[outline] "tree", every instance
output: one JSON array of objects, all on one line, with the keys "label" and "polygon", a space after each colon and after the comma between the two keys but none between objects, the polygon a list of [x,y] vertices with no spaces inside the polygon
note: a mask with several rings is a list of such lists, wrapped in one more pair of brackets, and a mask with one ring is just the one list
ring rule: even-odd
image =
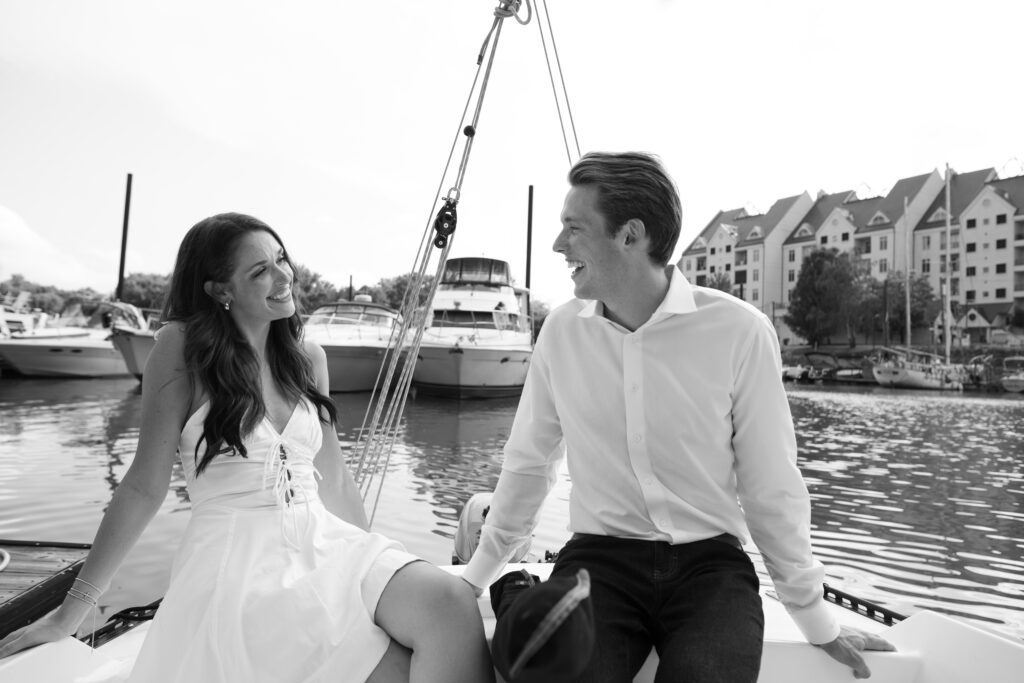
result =
[{"label": "tree", "polygon": [[319,306],[336,301],[340,297],[337,288],[331,283],[327,281],[318,273],[301,264],[294,263],[295,275],[293,283],[293,296],[300,313],[310,313]]},{"label": "tree", "polygon": [[[374,301],[385,305],[396,310],[400,310],[407,290],[416,273],[411,272],[394,277],[381,279],[376,287],[369,289]],[[426,294],[434,277],[429,275],[424,278],[424,284],[419,296],[418,307],[426,304]]]},{"label": "tree", "polygon": [[163,307],[169,287],[170,275],[132,273],[126,277],[123,283],[121,301],[134,305],[141,309],[154,310],[159,310]]},{"label": "tree", "polygon": [[[885,281],[871,280],[867,283],[865,295],[865,311],[869,310],[878,324],[875,328],[884,332],[886,340],[898,337],[900,345],[908,343],[906,336],[906,295],[905,276],[895,271]],[[937,316],[942,304],[936,297],[926,275],[920,275],[911,279],[911,327],[930,326]]]},{"label": "tree", "polygon": [[731,279],[726,273],[721,271],[713,274],[708,278],[706,286],[710,288],[717,289],[724,292],[732,293],[733,288]]},{"label": "tree", "polygon": [[832,335],[843,331],[853,344],[853,326],[857,304],[860,299],[855,271],[848,254],[841,254],[835,249],[820,249],[812,252],[803,262],[784,321],[791,329],[814,345],[830,341]]}]

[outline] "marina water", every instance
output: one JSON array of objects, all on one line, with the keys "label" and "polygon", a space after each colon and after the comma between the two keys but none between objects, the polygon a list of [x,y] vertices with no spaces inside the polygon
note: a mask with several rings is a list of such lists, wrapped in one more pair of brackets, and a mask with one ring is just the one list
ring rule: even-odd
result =
[{"label": "marina water", "polygon": [[[980,395],[858,387],[788,385],[788,394],[800,445],[800,465],[813,500],[813,538],[816,555],[826,564],[830,585],[906,614],[927,607],[1024,639],[1024,395]],[[142,400],[136,380],[40,380],[0,377],[0,538],[90,543],[104,509],[135,455]],[[501,450],[513,420],[517,399],[456,401],[421,397],[410,398],[375,508],[374,529],[403,542],[409,550],[436,564],[450,564],[457,521],[464,502],[475,492],[493,490],[500,470]],[[101,600],[100,615],[82,625],[85,632],[118,609],[146,604],[160,597],[167,586],[172,556],[190,513],[181,467],[175,465],[171,488],[161,509]],[[547,502],[531,550],[535,559],[558,549],[566,538],[569,483],[564,472]],[[338,434],[351,457],[363,419],[369,394],[334,394],[342,418]]]}]

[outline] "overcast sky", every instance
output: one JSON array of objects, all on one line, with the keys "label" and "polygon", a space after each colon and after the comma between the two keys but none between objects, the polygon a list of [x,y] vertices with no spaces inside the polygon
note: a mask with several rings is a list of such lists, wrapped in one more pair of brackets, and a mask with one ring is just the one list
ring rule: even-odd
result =
[{"label": "overcast sky", "polygon": [[[42,283],[112,292],[117,281],[126,174],[134,174],[126,271],[169,274],[180,238],[197,220],[222,211],[250,212],[278,229],[294,259],[340,286],[369,284],[411,270],[424,229],[437,211],[434,199],[476,70],[476,55],[492,21],[493,0],[252,1],[0,0],[0,282],[16,272]],[[777,197],[854,189],[862,197],[885,192],[897,179],[951,166],[962,172],[993,166],[1004,177],[1022,173],[1024,93],[1020,81],[1024,3],[1019,0],[932,1],[707,0],[546,0],[582,150],[646,150],[660,155],[680,186],[685,216],[677,255],[719,210],[743,206],[765,212]],[[566,186],[567,159],[537,25],[505,21],[462,192],[453,255],[487,255],[509,261],[519,284],[525,284],[527,187],[535,185],[532,285],[536,297],[555,306],[572,295],[565,262],[550,251]]]}]

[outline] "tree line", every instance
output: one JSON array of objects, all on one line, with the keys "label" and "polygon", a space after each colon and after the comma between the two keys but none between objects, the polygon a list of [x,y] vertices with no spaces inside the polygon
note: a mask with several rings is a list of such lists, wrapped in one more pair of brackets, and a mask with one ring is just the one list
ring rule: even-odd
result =
[{"label": "tree line", "polygon": [[[306,315],[322,305],[342,300],[351,300],[357,295],[367,295],[375,302],[400,311],[406,290],[415,273],[408,273],[380,279],[375,285],[356,288],[339,288],[319,274],[300,264],[295,264],[295,278],[293,284],[293,294],[300,312]],[[31,293],[27,307],[52,315],[59,314],[67,303],[113,299],[115,291],[101,293],[91,288],[65,289],[33,282],[18,273],[0,283],[0,297],[13,300],[21,291]],[[119,300],[142,309],[151,318],[162,310],[170,282],[170,274],[135,273],[125,276]],[[534,301],[531,305],[535,333],[549,311],[546,304]],[[425,287],[430,285],[433,276],[427,276]]]}]

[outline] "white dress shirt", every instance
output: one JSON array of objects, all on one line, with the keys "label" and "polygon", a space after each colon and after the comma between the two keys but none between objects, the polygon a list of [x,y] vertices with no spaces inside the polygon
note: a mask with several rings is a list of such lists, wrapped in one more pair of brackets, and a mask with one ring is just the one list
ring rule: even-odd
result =
[{"label": "white dress shirt", "polygon": [[692,286],[677,268],[671,268],[669,292],[648,321],[632,332],[606,318],[601,303],[576,299],[559,307],[547,317],[537,341],[518,410],[504,452],[504,463],[477,549],[463,576],[472,584],[483,587],[493,581],[519,547],[528,541],[564,456],[571,481],[569,529],[573,532],[680,543],[702,540],[728,532],[745,541],[751,536],[762,554],[777,593],[809,642],[818,644],[834,640],[840,628],[822,600],[824,568],[812,555],[810,540],[810,500],[799,469],[793,423],[781,377],[781,356],[774,327],[764,314],[748,304],[718,290]]}]

